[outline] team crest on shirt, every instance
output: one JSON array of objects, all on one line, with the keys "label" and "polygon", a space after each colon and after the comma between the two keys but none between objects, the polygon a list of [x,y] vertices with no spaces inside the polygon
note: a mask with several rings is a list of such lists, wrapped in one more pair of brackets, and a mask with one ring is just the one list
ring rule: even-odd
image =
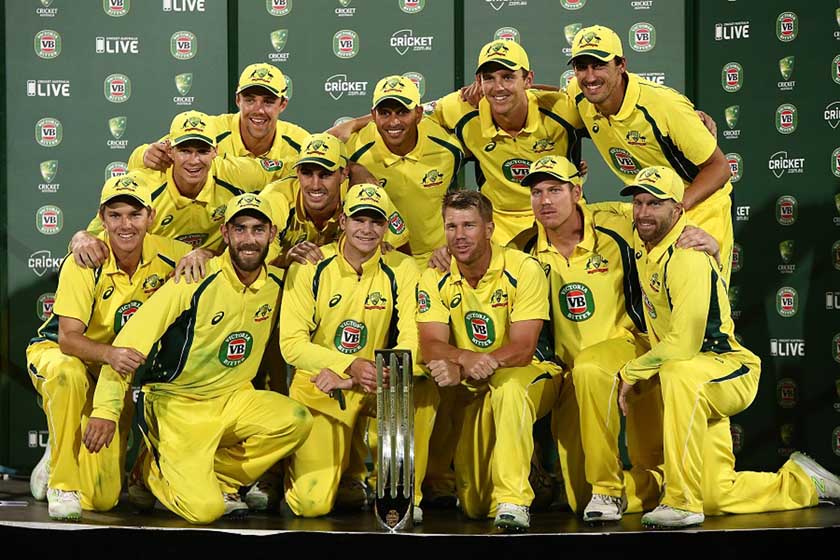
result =
[{"label": "team crest on shirt", "polygon": [[241,364],[248,358],[251,352],[253,343],[253,337],[248,331],[239,331],[230,334],[224,339],[219,349],[218,356],[220,363],[226,367],[232,368]]},{"label": "team crest on shirt", "polygon": [[202,246],[208,238],[208,234],[200,233],[192,233],[178,236],[177,235],[175,239],[191,245],[194,249]]},{"label": "team crest on shirt", "polygon": [[657,316],[655,308],[648,298],[646,293],[642,290],[642,297],[644,306],[647,310],[648,314],[651,318],[655,319]]},{"label": "team crest on shirt", "polygon": [[632,130],[627,133],[625,137],[628,144],[636,146],[646,146],[646,137],[636,130]]},{"label": "team crest on shirt", "polygon": [[654,272],[650,278],[650,287],[655,293],[659,293],[661,288],[661,284],[658,273]]},{"label": "team crest on shirt", "polygon": [[267,304],[263,304],[255,313],[254,318],[254,322],[258,323],[269,319],[273,310],[271,306]]},{"label": "team crest on shirt", "polygon": [[405,223],[403,219],[399,213],[395,211],[390,216],[388,220],[389,228],[392,233],[396,235],[402,234],[405,230]]},{"label": "team crest on shirt", "polygon": [[550,151],[554,148],[555,142],[549,139],[540,139],[533,144],[532,149],[537,154]]},{"label": "team crest on shirt", "polygon": [[338,325],[334,338],[334,345],[337,350],[345,354],[353,354],[358,352],[365,347],[367,340],[367,328],[365,324],[352,320],[346,320]]},{"label": "team crest on shirt", "polygon": [[164,283],[164,279],[160,278],[157,274],[153,274],[145,279],[143,283],[143,290],[146,295],[150,295],[159,289]]},{"label": "team crest on shirt", "polygon": [[223,220],[226,209],[226,205],[221,205],[214,209],[211,216],[211,221],[216,222]]},{"label": "team crest on shirt", "polygon": [[495,308],[498,307],[506,307],[508,302],[508,294],[500,289],[495,290],[490,299],[491,307]]},{"label": "team crest on shirt", "polygon": [[437,169],[433,169],[424,174],[423,178],[421,179],[421,183],[424,188],[430,188],[438,186],[442,184],[445,177],[444,175],[440,173]]},{"label": "team crest on shirt", "polygon": [[118,307],[115,313],[114,320],[114,330],[115,334],[118,334],[122,328],[143,303],[139,301],[133,300]]},{"label": "team crest on shirt", "polygon": [[417,291],[417,305],[419,313],[424,313],[428,312],[431,306],[430,298],[428,293],[422,290]]},{"label": "team crest on shirt", "polygon": [[585,269],[588,274],[605,273],[609,271],[608,265],[609,261],[601,255],[595,252],[586,262]]},{"label": "team crest on shirt", "polygon": [[384,297],[377,291],[368,294],[365,301],[364,308],[367,310],[384,310],[385,308],[386,298]]},{"label": "team crest on shirt", "polygon": [[560,289],[558,298],[563,316],[569,320],[575,322],[579,322],[586,321],[594,315],[595,309],[595,302],[591,291],[585,284],[579,283],[570,283],[565,285]]},{"label": "team crest on shirt", "polygon": [[471,342],[476,346],[480,348],[488,348],[494,344],[496,335],[493,321],[491,317],[483,313],[475,311],[471,311],[464,316],[466,330]]}]

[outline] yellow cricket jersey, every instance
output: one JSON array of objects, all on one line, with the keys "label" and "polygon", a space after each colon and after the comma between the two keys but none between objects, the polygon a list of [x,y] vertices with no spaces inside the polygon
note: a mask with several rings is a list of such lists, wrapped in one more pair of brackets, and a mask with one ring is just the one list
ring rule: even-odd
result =
[{"label": "yellow cricket jersey", "polygon": [[[312,221],[306,212],[300,191],[300,183],[296,176],[292,176],[272,182],[261,191],[260,195],[269,201],[277,221],[278,234],[277,243],[274,243],[270,255],[284,254],[293,246],[304,241],[309,241],[321,246],[336,241],[340,235],[339,217],[342,212],[341,202],[337,205],[335,213],[320,230]],[[395,248],[401,246],[409,241],[410,231],[401,213],[394,205],[390,203],[389,208],[388,228],[383,239]],[[349,188],[349,181],[344,181],[340,187],[341,201]]]},{"label": "yellow cricket jersey", "polygon": [[[418,355],[418,336],[416,326],[416,290],[419,272],[411,256],[393,251],[383,255],[379,251],[362,265],[362,274],[358,274],[342,255],[344,240],[321,247],[325,258],[317,264],[293,263],[289,269],[280,314],[280,347],[286,361],[296,367],[296,376],[310,377],[327,368],[343,378],[350,377],[345,371],[356,358],[374,360],[374,350],[382,348],[397,348],[410,350],[416,363]],[[340,411],[337,403],[307,381],[301,384],[296,377],[294,397],[310,407],[341,420],[350,421]],[[361,405],[362,393],[356,390],[347,393],[353,405]],[[423,371],[415,363],[414,373],[419,374]]]},{"label": "yellow cricket jersey", "polygon": [[633,220],[622,212],[619,203],[605,203],[594,205],[578,204],[583,217],[583,237],[568,260],[549,242],[544,227],[537,222],[536,228],[522,246],[524,250],[538,259],[548,277],[554,347],[557,357],[570,369],[581,350],[608,339],[633,336],[645,330],[641,294],[633,247]]},{"label": "yellow cricket jersey", "polygon": [[480,190],[492,201],[495,214],[510,232],[506,239],[494,237],[499,243],[505,244],[517,234],[533,224],[533,216],[528,189],[524,189],[518,184],[528,172],[532,162],[546,155],[561,155],[576,163],[580,161],[579,140],[583,124],[571,99],[564,92],[528,90],[528,117],[523,129],[515,138],[498,128],[493,121],[489,103],[482,97],[478,110],[460,99],[460,92],[454,92],[437,101],[432,116],[439,123],[454,132],[463,145],[477,162],[476,176]]},{"label": "yellow cricket jersey", "polygon": [[[140,262],[132,277],[118,268],[113,253],[109,251],[108,259],[99,267],[95,269],[79,266],[71,256],[66,257],[61,266],[52,316],[45,321],[29,344],[47,340],[57,342],[59,316],[77,319],[86,325],[85,336],[96,343],[110,344],[133,314],[167,281],[179,260],[191,250],[189,246],[181,242],[148,233],[144,238]],[[108,244],[108,238],[106,233],[103,238]]]},{"label": "yellow cricket jersey", "polygon": [[[301,144],[309,134],[306,130],[294,124],[283,121],[276,122],[276,131],[272,146],[266,153],[255,155],[248,151],[242,139],[239,126],[240,118],[240,113],[233,113],[210,116],[218,133],[216,138],[218,155],[225,159],[233,157],[243,157],[260,160],[265,169],[272,174],[269,180],[277,180],[291,172],[294,164],[297,159]],[[149,144],[144,144],[137,147],[132,153],[129,160],[129,169],[136,169],[143,168],[143,155]],[[160,140],[166,140],[169,136],[165,136]]]},{"label": "yellow cricket jersey", "polygon": [[[576,80],[570,82],[567,91],[576,103],[589,135],[608,166],[625,185],[632,184],[638,171],[650,166],[666,166],[674,169],[688,186],[699,173],[699,166],[712,155],[717,146],[716,140],[699,119],[691,102],[675,90],[646,80],[633,73],[628,73],[628,83],[623,103],[617,114],[603,117],[584,96]],[[729,181],[721,188],[700,204],[721,205],[731,192],[732,186]]]},{"label": "yellow cricket jersey", "polygon": [[[421,276],[417,294],[417,323],[434,322],[448,324],[454,344],[459,348],[475,352],[491,352],[509,343],[509,332],[511,323],[519,321],[549,318],[548,284],[539,263],[531,257],[515,249],[503,247],[493,243],[491,261],[487,271],[474,289],[460,273],[456,260],[452,257],[450,272],[445,273],[433,268],[426,269]],[[542,346],[538,344],[536,360],[551,360],[554,353],[546,354]]]},{"label": "yellow cricket jersey", "polygon": [[[156,212],[156,219],[149,232],[186,242],[194,248],[204,248],[217,252],[223,250],[223,240],[220,230],[227,204],[230,199],[245,192],[259,191],[271,178],[271,174],[259,163],[252,159],[242,158],[221,159],[217,157],[213,161],[205,184],[194,200],[180,194],[173,179],[171,166],[165,173],[147,169],[143,171],[151,176],[150,182],[160,185],[152,192],[152,205]],[[97,235],[103,230],[98,214],[88,226],[87,231]]]},{"label": "yellow cricket jersey", "polygon": [[[239,279],[227,252],[207,262],[208,272],[203,281],[189,284],[169,282],[137,312],[136,319],[128,323],[114,340],[113,345],[132,347],[148,357],[144,370],[137,379],[145,392],[160,393],[197,399],[218,397],[250,383],[257,370],[271,332],[282,289],[282,270],[269,266],[264,266],[255,282],[246,288]],[[107,366],[103,366],[94,398],[93,417],[116,420],[121,412],[124,395],[129,381]]]},{"label": "yellow cricket jersey", "polygon": [[726,288],[719,275],[715,260],[705,253],[694,250],[677,248],[675,244],[688,222],[684,215],[663,240],[648,252],[640,238],[635,234],[635,256],[638,266],[646,319],[652,350],[627,363],[621,372],[622,378],[630,384],[655,376],[665,361],[690,359],[701,353],[726,354],[744,364],[759,364],[759,359],[736,341]]},{"label": "yellow cricket jersey", "polygon": [[360,163],[377,178],[403,216],[411,231],[410,246],[413,255],[428,258],[434,250],[446,244],[440,203],[448,190],[456,187],[457,174],[464,159],[464,152],[459,140],[432,120],[424,117],[418,125],[418,142],[414,149],[404,156],[393,154],[384,143],[373,121],[352,136],[346,142],[351,161]]}]

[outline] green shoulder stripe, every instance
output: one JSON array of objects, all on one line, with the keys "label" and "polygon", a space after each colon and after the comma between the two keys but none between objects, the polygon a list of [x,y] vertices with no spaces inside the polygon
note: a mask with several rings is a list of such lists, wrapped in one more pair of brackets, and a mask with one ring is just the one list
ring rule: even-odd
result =
[{"label": "green shoulder stripe", "polygon": [[452,179],[449,186],[447,187],[449,191],[453,189],[457,186],[457,176],[460,169],[463,164],[464,156],[463,152],[459,148],[444,140],[433,136],[429,136],[429,139],[435,143],[445,148],[451,152],[454,158]]},{"label": "green shoulder stripe", "polygon": [[282,135],[281,137],[287,144],[293,148],[298,152],[300,151],[300,145],[287,135]]},{"label": "green shoulder stripe", "polygon": [[466,142],[464,141],[463,130],[465,126],[469,123],[469,121],[475,118],[478,118],[479,114],[479,110],[475,110],[467,113],[457,122],[455,126],[454,131],[456,135],[459,139],[463,146],[467,146]]},{"label": "green shoulder stripe", "polygon": [[245,191],[225,181],[220,179],[219,177],[214,175],[214,179],[217,184],[222,187],[231,192],[235,196],[237,196],[245,193]]},{"label": "green shoulder stripe", "polygon": [[216,143],[217,145],[226,138],[231,135],[231,131],[228,130],[223,132],[216,136]]},{"label": "green shoulder stripe", "polygon": [[664,135],[655,120],[651,115],[647,108],[637,104],[636,107],[640,110],[651,127],[655,137],[662,150],[669,164],[680,176],[685,182],[693,182],[700,170],[699,166],[690,161],[674,142],[670,137]]},{"label": "green shoulder stripe", "polygon": [[609,236],[618,246],[621,257],[623,273],[623,287],[626,312],[640,332],[646,332],[646,328],[643,311],[642,293],[633,249],[621,235],[614,231],[597,225],[596,230]]},{"label": "green shoulder stripe", "polygon": [[333,255],[317,264],[315,273],[313,278],[312,285],[312,289],[313,299],[317,301],[318,294],[319,290],[320,279],[321,275],[327,266],[335,259],[337,255]]},{"label": "green shoulder stripe", "polygon": [[375,145],[375,142],[369,142],[361,147],[355,152],[350,156],[349,160],[353,162],[357,162],[361,157]]}]

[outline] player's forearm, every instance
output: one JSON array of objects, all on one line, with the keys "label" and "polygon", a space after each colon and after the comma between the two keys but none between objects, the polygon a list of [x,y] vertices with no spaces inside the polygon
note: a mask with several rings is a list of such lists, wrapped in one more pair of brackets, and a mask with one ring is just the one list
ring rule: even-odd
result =
[{"label": "player's forearm", "polygon": [[493,358],[500,364],[500,367],[521,367],[530,364],[533,358],[536,348],[536,344],[532,344],[512,342],[490,353]]},{"label": "player's forearm", "polygon": [[461,364],[460,358],[465,355],[466,351],[458,348],[446,342],[435,340],[424,340],[421,336],[420,343],[420,347],[423,358],[426,362],[433,360],[447,360],[456,363]]},{"label": "player's forearm", "polygon": [[325,368],[330,369],[342,378],[350,378],[349,374],[345,372],[350,366],[355,358],[351,355],[346,355],[311,342],[308,332],[302,331],[296,333],[283,330],[280,346],[282,354],[287,363],[291,364],[301,373],[316,374]]},{"label": "player's forearm", "polygon": [[111,346],[107,344],[98,343],[90,339],[83,334],[74,332],[66,333],[59,329],[58,344],[63,354],[76,357],[85,362],[90,363],[98,363],[102,364],[106,363],[106,359],[107,353]]},{"label": "player's forearm", "polygon": [[624,381],[630,384],[634,384],[639,381],[649,379],[657,374],[666,361],[679,361],[691,359],[699,353],[700,347],[687,337],[675,336],[667,337],[656,345],[648,352],[628,362],[621,371],[621,376]]},{"label": "player's forearm", "polygon": [[101,370],[94,394],[93,409],[91,417],[101,418],[118,422],[121,415],[125,397],[132,375],[127,378],[120,375],[109,366],[105,365]]},{"label": "player's forearm", "polygon": [[138,169],[143,169],[146,167],[143,160],[144,154],[149,145],[147,144],[142,144],[135,148],[132,152],[128,161],[128,170],[131,171]]},{"label": "player's forearm", "polygon": [[358,117],[357,117],[341,123],[330,128],[326,132],[338,138],[343,142],[345,142],[349,139],[350,135],[360,130],[370,122],[372,121],[372,116],[370,114]]},{"label": "player's forearm", "polygon": [[715,154],[702,166],[698,174],[686,190],[684,196],[683,204],[686,210],[688,210],[701,203],[723,187],[730,178],[731,174],[729,166],[719,148],[716,148]]}]

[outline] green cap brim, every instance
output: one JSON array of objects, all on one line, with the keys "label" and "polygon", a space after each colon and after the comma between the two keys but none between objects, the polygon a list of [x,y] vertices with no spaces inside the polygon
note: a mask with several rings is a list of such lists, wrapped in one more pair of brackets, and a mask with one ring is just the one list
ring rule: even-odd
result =
[{"label": "green cap brim", "polygon": [[340,166],[339,163],[334,162],[326,158],[314,157],[308,157],[300,159],[295,163],[294,167],[297,167],[305,163],[313,163],[325,168],[326,169],[332,171],[336,169]]},{"label": "green cap brim", "polygon": [[186,134],[188,135],[181,136],[174,139],[171,144],[173,146],[192,140],[198,140],[206,143],[211,146],[215,146],[215,141],[209,137],[205,135],[197,134]]},{"label": "green cap brim", "polygon": [[553,177],[562,182],[566,182],[578,185],[581,184],[573,179],[580,177],[580,172],[576,173],[570,177],[565,177],[557,173],[550,171],[540,170],[526,175],[520,182],[520,186],[530,187],[531,179],[538,175],[543,174]]},{"label": "green cap brim", "polygon": [[418,104],[413,100],[404,96],[397,95],[393,94],[389,94],[381,97],[376,100],[373,107],[375,108],[384,101],[389,99],[397,101],[405,107],[410,110],[415,108]]},{"label": "green cap brim", "polygon": [[348,216],[352,216],[362,211],[368,210],[380,215],[387,220],[387,213],[381,208],[373,205],[365,204],[360,204],[351,207],[348,209],[347,214]]},{"label": "green cap brim", "polygon": [[620,192],[620,196],[627,196],[635,194],[638,188],[660,199],[677,199],[673,193],[667,193],[654,186],[645,184],[634,184],[624,187]]},{"label": "green cap brim", "polygon": [[486,60],[479,65],[476,69],[475,73],[478,74],[483,66],[490,63],[498,63],[512,70],[516,70],[524,67],[520,63],[507,59],[499,58],[497,59],[490,59]]},{"label": "green cap brim", "polygon": [[571,64],[575,58],[582,56],[591,56],[604,62],[608,62],[614,58],[619,55],[614,54],[606,51],[600,50],[591,49],[587,50],[581,51],[574,55],[568,60],[567,64]]},{"label": "green cap brim", "polygon": [[282,97],[286,90],[281,91],[271,86],[264,83],[248,83],[242,85],[237,89],[236,93],[238,94],[247,89],[251,87],[259,87],[263,88],[267,90],[278,97]]},{"label": "green cap brim", "polygon": [[251,207],[243,208],[239,209],[235,212],[227,219],[226,219],[225,223],[228,223],[239,214],[249,211],[252,211],[262,215],[273,225],[274,225],[273,219],[264,211],[257,208]]}]

